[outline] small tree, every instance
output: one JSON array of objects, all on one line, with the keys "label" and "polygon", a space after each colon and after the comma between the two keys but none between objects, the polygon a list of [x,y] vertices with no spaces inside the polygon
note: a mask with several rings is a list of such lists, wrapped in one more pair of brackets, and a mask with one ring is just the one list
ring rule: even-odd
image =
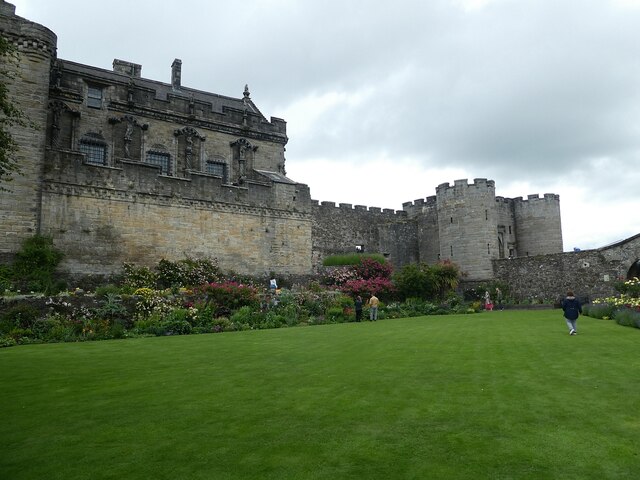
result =
[{"label": "small tree", "polygon": [[55,281],[54,276],[55,269],[63,258],[63,254],[54,247],[52,237],[37,235],[26,240],[25,241],[20,251],[16,253],[15,259],[11,268],[14,281],[21,289],[46,293],[49,294],[56,293],[65,287],[64,282],[59,282]]}]

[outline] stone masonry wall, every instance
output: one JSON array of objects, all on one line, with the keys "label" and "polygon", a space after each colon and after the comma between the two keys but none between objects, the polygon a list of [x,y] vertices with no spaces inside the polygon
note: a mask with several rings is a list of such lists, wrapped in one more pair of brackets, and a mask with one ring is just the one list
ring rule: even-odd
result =
[{"label": "stone masonry wall", "polygon": [[10,71],[12,77],[6,79],[10,99],[27,117],[35,128],[16,126],[8,129],[19,147],[16,157],[22,175],[15,174],[13,181],[2,185],[9,192],[0,192],[0,261],[9,261],[25,240],[38,232],[41,175],[45,148],[46,117],[46,106],[48,95],[49,71],[51,60],[55,55],[57,39],[54,33],[46,28],[14,15],[15,7],[4,2],[0,2],[0,32],[16,49],[18,55],[17,64],[3,60],[2,68]]},{"label": "stone masonry wall", "polygon": [[453,188],[447,183],[438,186],[436,191],[438,215],[438,227],[440,239],[440,260],[448,259],[459,265],[471,281],[491,278],[492,272],[491,259],[497,257],[497,215],[495,205],[495,184],[493,180],[475,179],[473,184],[468,184],[466,180],[456,180]]},{"label": "stone masonry wall", "polygon": [[543,199],[536,195],[528,195],[527,201],[519,197],[513,200],[517,234],[517,256],[548,254],[561,252],[563,248],[560,214],[559,196],[554,194],[544,194]]},{"label": "stone masonry wall", "polygon": [[493,261],[495,278],[508,284],[511,292],[515,297],[520,299],[533,298],[548,300],[555,300],[571,289],[580,297],[591,299],[616,294],[613,284],[618,280],[625,280],[630,268],[640,257],[640,234],[624,241],[604,248],[574,252],[570,252]]},{"label": "stone masonry wall", "polygon": [[405,213],[387,209],[382,210],[376,207],[354,206],[342,203],[337,208],[334,202],[323,202],[319,206],[317,201],[313,207],[313,264],[318,267],[326,256],[335,254],[354,253],[357,246],[364,246],[364,253],[380,253],[388,255],[389,261],[396,267],[412,261],[417,261],[417,233],[415,222],[408,221]]},{"label": "stone masonry wall", "polygon": [[105,275],[118,272],[123,262],[152,265],[162,258],[174,261],[190,257],[216,257],[223,269],[254,275],[267,274],[272,271],[280,274],[305,275],[311,271],[311,216],[303,195],[295,202],[291,191],[296,185],[253,186],[242,188],[220,185],[220,178],[201,175],[186,179],[158,176],[157,168],[137,163],[125,163],[119,168],[83,164],[83,155],[78,153],[51,151],[48,158],[43,197],[42,232],[53,237],[55,246],[66,253],[60,270],[72,276],[84,274]]}]

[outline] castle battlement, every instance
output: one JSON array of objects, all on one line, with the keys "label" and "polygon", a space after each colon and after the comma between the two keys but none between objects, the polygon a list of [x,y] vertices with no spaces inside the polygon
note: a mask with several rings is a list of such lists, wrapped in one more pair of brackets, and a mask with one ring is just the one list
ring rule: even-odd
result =
[{"label": "castle battlement", "polygon": [[440,184],[436,188],[436,195],[443,195],[449,193],[460,193],[464,189],[469,189],[473,188],[478,189],[495,189],[495,181],[484,178],[475,178],[473,183],[469,184],[467,179],[463,179],[455,180],[453,187],[448,182]]},{"label": "castle battlement", "polygon": [[355,212],[367,214],[383,215],[388,216],[398,216],[402,217],[406,216],[406,212],[402,210],[396,210],[387,208],[373,207],[369,207],[362,205],[355,205],[348,203],[340,203],[336,205],[336,202],[328,201],[311,200],[311,205],[325,212],[331,213],[331,211],[340,212],[347,214],[350,212]]},{"label": "castle battlement", "polygon": [[0,2],[0,31],[5,38],[20,52],[38,53],[47,57],[55,57],[57,48],[57,35],[49,29],[43,26],[15,15],[15,6],[5,2]]},{"label": "castle battlement", "polygon": [[559,202],[560,198],[559,194],[545,193],[542,197],[538,194],[529,194],[525,200],[521,195],[510,200],[516,203],[523,203],[521,204],[531,203]]}]

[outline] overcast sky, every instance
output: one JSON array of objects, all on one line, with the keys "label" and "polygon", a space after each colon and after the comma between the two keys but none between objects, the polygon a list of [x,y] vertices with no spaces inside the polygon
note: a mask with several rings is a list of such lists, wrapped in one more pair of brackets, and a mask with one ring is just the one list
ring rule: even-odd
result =
[{"label": "overcast sky", "polygon": [[17,14],[48,27],[58,35],[58,57],[111,70],[114,57],[142,65],[142,77],[169,83],[173,58],[182,59],[182,86],[240,98],[247,83],[253,100],[267,118],[274,116],[287,120],[286,168],[289,178],[309,185],[313,199],[402,210],[402,203],[435,194],[436,185],[460,179],[486,178],[495,180],[497,196],[512,197],[549,193],[560,194],[564,250],[596,248],[640,233],[640,0],[239,0],[165,0],[13,0]]}]

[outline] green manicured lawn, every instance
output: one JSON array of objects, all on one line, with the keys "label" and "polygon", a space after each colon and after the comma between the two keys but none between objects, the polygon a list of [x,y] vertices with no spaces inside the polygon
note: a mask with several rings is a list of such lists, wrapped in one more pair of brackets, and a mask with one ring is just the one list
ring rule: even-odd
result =
[{"label": "green manicured lawn", "polygon": [[22,346],[0,349],[0,479],[33,479],[279,479],[637,479],[640,475],[640,330],[618,326],[612,322],[581,317],[578,336],[569,337],[559,310],[536,312],[490,312],[465,316],[442,316],[261,331],[81,343]]}]

